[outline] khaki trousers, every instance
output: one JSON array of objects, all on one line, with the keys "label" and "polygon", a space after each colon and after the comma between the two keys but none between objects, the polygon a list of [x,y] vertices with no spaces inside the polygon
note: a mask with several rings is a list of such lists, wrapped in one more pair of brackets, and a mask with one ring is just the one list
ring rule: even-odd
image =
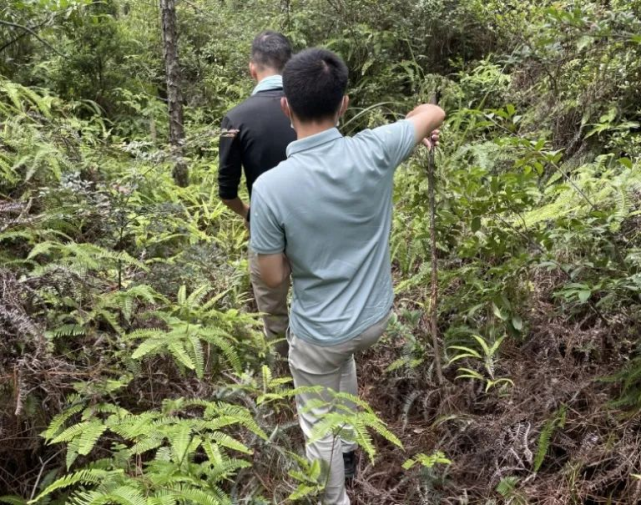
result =
[{"label": "khaki trousers", "polygon": [[258,311],[265,314],[263,318],[264,328],[264,332],[268,340],[273,341],[273,340],[284,339],[274,347],[282,357],[287,357],[288,353],[288,345],[285,339],[287,329],[289,324],[288,307],[288,293],[290,285],[290,280],[288,279],[279,286],[275,288],[271,288],[265,284],[260,274],[258,262],[258,256],[250,247],[249,255],[250,278]]},{"label": "khaki trousers", "polygon": [[[391,313],[353,339],[337,345],[325,347],[312,344],[297,338],[289,329],[288,333],[289,351],[289,364],[296,388],[308,386],[324,386],[324,393],[303,393],[296,396],[296,403],[300,425],[307,441],[306,454],[311,461],[320,460],[325,464],[328,474],[323,503],[327,505],[349,505],[350,501],[345,488],[344,464],[342,454],[356,450],[356,443],[338,439],[331,434],[313,443],[309,443],[314,426],[335,408],[332,404],[333,397],[328,390],[358,395],[358,389],[354,354],[366,350],[378,341],[387,327]],[[324,405],[310,409],[308,405],[311,400],[323,399]],[[351,402],[343,402],[342,405],[355,411],[357,406]]]}]

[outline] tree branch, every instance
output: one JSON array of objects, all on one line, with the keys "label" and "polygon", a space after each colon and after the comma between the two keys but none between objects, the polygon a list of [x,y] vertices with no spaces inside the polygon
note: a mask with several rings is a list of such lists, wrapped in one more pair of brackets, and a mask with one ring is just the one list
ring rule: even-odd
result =
[{"label": "tree branch", "polygon": [[0,19],[0,25],[3,25],[23,30],[33,36],[43,44],[60,56],[64,57],[65,55],[60,52],[30,28],[26,26],[6,21]]}]

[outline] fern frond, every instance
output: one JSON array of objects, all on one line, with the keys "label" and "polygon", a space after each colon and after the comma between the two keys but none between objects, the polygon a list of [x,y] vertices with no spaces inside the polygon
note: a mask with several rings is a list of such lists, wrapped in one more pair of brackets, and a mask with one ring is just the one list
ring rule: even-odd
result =
[{"label": "fern frond", "polygon": [[177,297],[177,303],[180,305],[184,305],[186,300],[186,287],[185,285],[181,285],[178,292]]},{"label": "fern frond", "polygon": [[49,241],[45,241],[37,244],[32,249],[26,259],[32,259],[37,256],[43,254],[47,254],[52,250],[58,248],[61,244]]},{"label": "fern frond", "polygon": [[180,421],[180,418],[172,416],[164,416],[156,412],[149,411],[136,415],[128,416],[120,420],[116,423],[110,426],[110,430],[128,440],[134,440],[139,437],[161,434],[164,427],[174,425]]},{"label": "fern frond", "polygon": [[66,421],[76,414],[80,412],[84,409],[84,405],[80,404],[75,404],[77,405],[73,405],[64,411],[54,417],[46,430],[42,434],[46,441],[50,441],[54,438],[58,436],[62,428]]},{"label": "fern frond", "polygon": [[81,436],[84,431],[90,423],[90,421],[86,421],[71,426],[66,429],[50,441],[51,444],[55,444],[63,442],[69,442]]},{"label": "fern frond", "polygon": [[132,354],[132,359],[137,360],[141,359],[149,355],[154,354],[158,352],[163,348],[166,343],[165,339],[157,338],[146,340],[140,344]]},{"label": "fern frond", "polygon": [[242,366],[240,358],[237,353],[235,347],[229,342],[222,338],[217,334],[213,333],[210,331],[205,331],[200,334],[201,338],[206,341],[215,345],[221,351],[233,368],[236,373],[240,374],[242,370]]},{"label": "fern frond", "polygon": [[147,500],[139,490],[132,487],[126,486],[117,488],[110,493],[113,496],[122,500],[123,505],[147,505]]},{"label": "fern frond", "polygon": [[186,306],[192,307],[199,306],[204,298],[215,288],[209,284],[205,284],[195,289],[187,298],[186,301]]},{"label": "fern frond", "polygon": [[129,453],[133,455],[140,455],[144,453],[152,450],[157,449],[163,444],[164,440],[164,436],[154,435],[150,435],[149,437],[138,441],[129,449]]},{"label": "fern frond", "polygon": [[547,420],[539,436],[537,451],[536,455],[534,459],[534,464],[533,468],[535,473],[539,471],[546,457],[550,444],[551,438],[556,428],[560,423],[564,423],[566,407],[562,406],[554,415],[553,417]]},{"label": "fern frond", "polygon": [[67,443],[67,450],[66,454],[65,459],[67,470],[71,468],[78,456],[78,450],[80,443],[80,438],[76,438]]},{"label": "fern frond", "polygon": [[158,338],[166,335],[167,333],[166,331],[160,328],[147,328],[143,329],[139,329],[127,334],[126,337],[127,340],[132,340],[144,338]]},{"label": "fern frond", "polygon": [[[211,482],[220,482],[230,478],[240,469],[250,468],[252,465],[247,461],[233,458],[231,459],[225,456],[224,459],[206,470],[206,473]],[[207,462],[202,465],[208,466]]]},{"label": "fern frond", "polygon": [[27,501],[17,496],[11,496],[7,495],[5,496],[0,496],[0,503],[4,503],[10,505],[27,505]]},{"label": "fern frond", "polygon": [[298,486],[296,490],[292,493],[290,495],[288,499],[294,501],[307,497],[315,496],[321,489],[317,486],[312,486],[304,484]]},{"label": "fern frond", "polygon": [[45,336],[50,339],[55,339],[61,337],[73,337],[87,334],[83,326],[76,324],[65,324],[53,330],[45,332]]},{"label": "fern frond", "polygon": [[423,467],[427,468],[431,468],[437,464],[444,464],[448,465],[452,463],[452,461],[445,457],[444,453],[440,451],[436,451],[434,454],[428,455],[422,453],[417,455],[413,458],[408,459],[402,466],[403,469],[408,470],[412,468],[416,463],[420,463]]},{"label": "fern frond", "polygon": [[194,359],[195,370],[198,378],[202,378],[204,374],[204,363],[205,359],[202,345],[201,340],[195,336],[192,335],[188,337],[191,345]]},{"label": "fern frond", "polygon": [[55,491],[69,487],[78,484],[99,484],[111,476],[124,474],[122,470],[109,471],[96,469],[85,469],[65,476],[55,481],[51,484],[41,493],[34,499],[29,502],[31,504],[35,504],[41,501],[41,500]]},{"label": "fern frond", "polygon": [[81,455],[88,455],[91,451],[100,437],[107,429],[107,427],[99,421],[93,421],[88,423],[87,427],[83,432],[80,437],[78,452]]},{"label": "fern frond", "polygon": [[176,489],[174,492],[174,496],[179,503],[200,505],[231,505],[231,500],[227,497],[223,491],[216,487],[211,486],[205,491],[199,489],[189,488]]},{"label": "fern frond", "polygon": [[177,362],[181,363],[187,368],[191,370],[195,370],[195,364],[193,360],[189,355],[182,342],[171,342],[168,346],[169,350]]},{"label": "fern frond", "polygon": [[402,449],[403,445],[399,438],[394,434],[390,431],[386,424],[379,418],[373,414],[364,413],[362,416],[364,419],[363,426],[374,430],[378,434],[393,444]]},{"label": "fern frond", "polygon": [[229,449],[235,450],[241,452],[245,454],[253,454],[253,451],[243,444],[226,434],[221,432],[214,432],[208,437],[213,441],[218,444]]},{"label": "fern frond", "polygon": [[119,422],[120,419],[132,414],[126,409],[117,405],[106,403],[100,403],[102,404],[93,405],[89,407],[83,412],[82,419],[87,420],[94,416],[98,414],[112,414],[116,416]]},{"label": "fern frond", "polygon": [[147,503],[149,505],[176,505],[177,501],[174,495],[172,495],[169,491],[163,490],[158,492],[152,497],[148,498]]},{"label": "fern frond", "polygon": [[172,448],[173,458],[175,462],[179,464],[182,463],[189,451],[189,448],[192,441],[191,426],[185,423],[180,423],[171,429],[168,434],[170,444]]}]

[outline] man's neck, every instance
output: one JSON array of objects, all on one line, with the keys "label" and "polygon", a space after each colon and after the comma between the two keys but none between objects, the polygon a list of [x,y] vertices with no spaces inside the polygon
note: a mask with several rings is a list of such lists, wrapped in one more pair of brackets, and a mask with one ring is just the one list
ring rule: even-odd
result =
[{"label": "man's neck", "polygon": [[259,83],[266,78],[278,75],[280,75],[281,74],[277,71],[272,69],[266,69],[265,71],[259,72],[256,73],[256,82]]},{"label": "man's neck", "polygon": [[320,122],[316,122],[302,123],[298,122],[294,125],[297,135],[298,140],[315,135],[336,127],[336,123],[333,119]]}]

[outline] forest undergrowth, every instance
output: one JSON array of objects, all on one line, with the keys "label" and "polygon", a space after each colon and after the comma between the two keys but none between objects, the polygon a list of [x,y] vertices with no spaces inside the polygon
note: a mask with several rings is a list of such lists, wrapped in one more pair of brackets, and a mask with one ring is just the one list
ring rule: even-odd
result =
[{"label": "forest undergrowth", "polygon": [[[158,5],[155,1],[11,0],[0,7],[0,502],[12,504],[124,504],[128,505],[314,503],[323,485],[321,468],[304,460],[288,371],[263,336],[251,295],[246,254],[247,231],[217,198],[216,175],[219,126],[223,113],[252,90],[246,69],[249,44],[255,33],[267,27],[284,30],[297,48],[320,44],[339,52],[350,68],[351,110],[340,127],[346,135],[393,120],[436,94],[448,114],[435,160],[439,346],[435,350],[429,328],[431,272],[426,153],[419,150],[397,171],[391,248],[396,296],[393,319],[382,341],[358,360],[361,400],[358,415],[328,417],[319,434],[338,431],[345,422],[354,425],[363,457],[350,493],[354,504],[634,504],[641,501],[641,161],[641,4],[638,0],[538,2],[417,0],[184,1],[177,6],[186,137],[183,149],[190,174],[187,188],[174,183],[175,152],[169,147]],[[442,384],[434,367],[435,354],[444,363]]]}]

